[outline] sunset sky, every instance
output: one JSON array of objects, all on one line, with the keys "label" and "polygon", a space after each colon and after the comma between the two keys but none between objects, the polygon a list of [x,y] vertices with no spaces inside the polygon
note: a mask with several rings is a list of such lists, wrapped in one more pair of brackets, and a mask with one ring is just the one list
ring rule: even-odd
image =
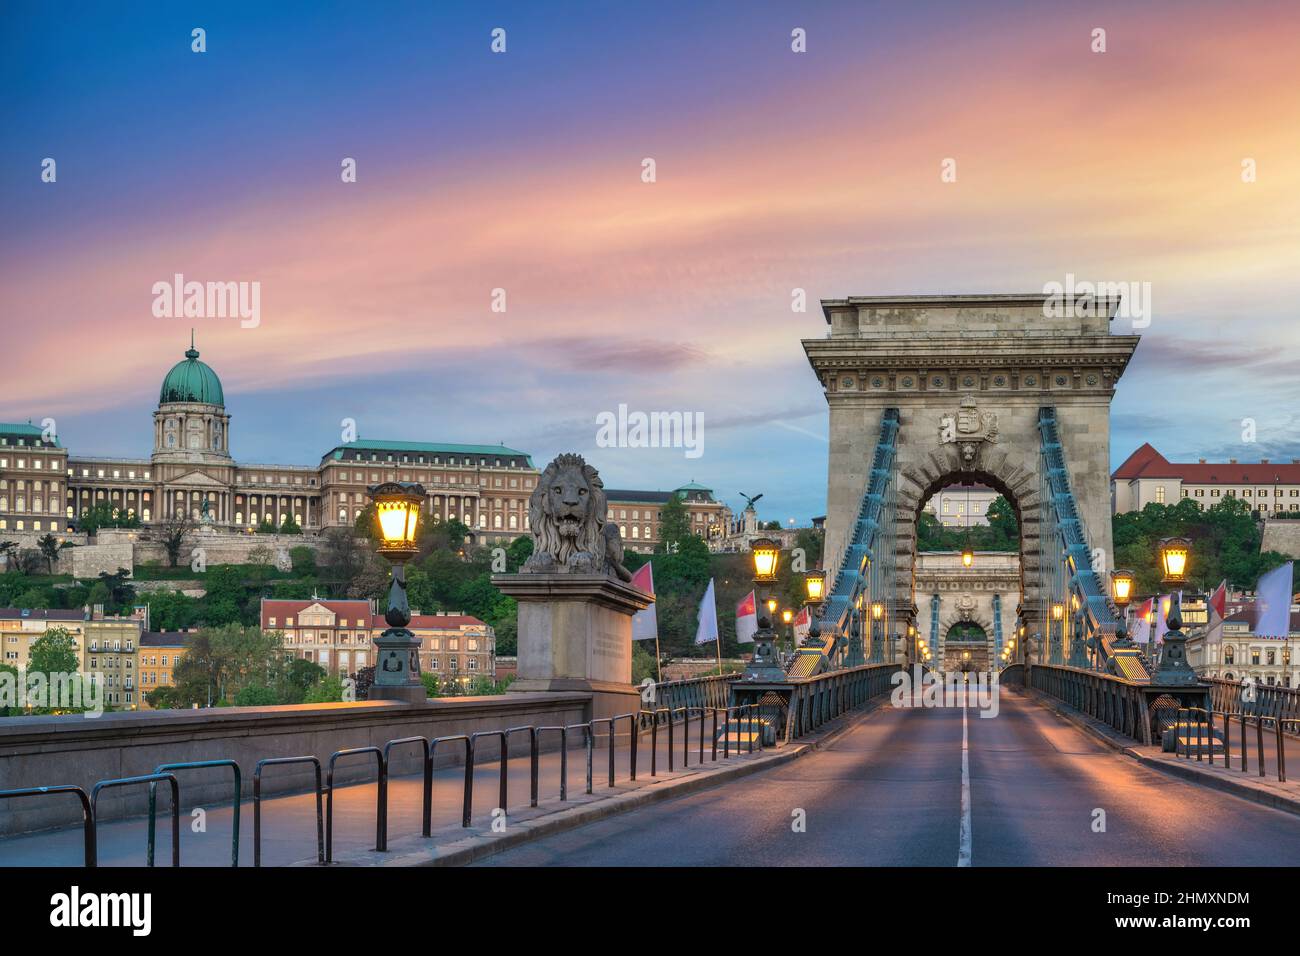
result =
[{"label": "sunset sky", "polygon": [[[692,3],[650,4],[6,3],[0,14],[0,224],[0,421],[57,418],[61,440],[77,454],[147,456],[160,380],[196,334],[199,351],[224,380],[234,456],[241,461],[311,464],[338,442],[342,418],[357,419],[362,437],[506,444],[530,452],[539,465],[562,450],[586,453],[611,487],[672,488],[695,479],[736,508],[741,492],[764,493],[762,518],[803,522],[826,509],[826,406],[798,341],[826,331],[816,299],[855,295],[1039,291],[1068,272],[1087,279],[1151,282],[1155,314],[1113,404],[1112,463],[1149,440],[1171,459],[1300,457],[1300,7],[1293,3]],[[196,280],[261,282],[261,325],[153,317],[151,287],[177,273]],[[596,416],[623,403],[633,410],[703,412],[705,452],[596,448]],[[1245,417],[1258,421],[1258,445],[1240,443]],[[340,182],[343,157],[357,159],[358,182]],[[807,289],[809,312],[791,313],[793,288]],[[207,53],[190,52],[192,28],[207,30]],[[793,28],[807,30],[807,54],[790,51]],[[490,52],[494,27],[507,30],[507,53]],[[957,159],[958,182],[940,182],[945,157]],[[57,183],[41,182],[43,158],[57,160]],[[1106,29],[1106,53],[1090,51],[1093,28]],[[657,183],[641,182],[643,158],[656,160]],[[506,289],[507,312],[492,312],[492,289]],[[1245,158],[1256,161],[1257,182],[1241,182]]]}]

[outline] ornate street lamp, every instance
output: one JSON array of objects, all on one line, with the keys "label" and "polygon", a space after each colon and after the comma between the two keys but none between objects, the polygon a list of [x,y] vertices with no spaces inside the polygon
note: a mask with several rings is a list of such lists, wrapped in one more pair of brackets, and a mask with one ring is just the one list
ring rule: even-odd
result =
[{"label": "ornate street lamp", "polygon": [[408,628],[411,618],[404,574],[405,562],[419,553],[415,543],[421,508],[425,499],[425,489],[418,483],[389,481],[370,487],[368,492],[375,506],[376,522],[381,538],[378,552],[392,563],[392,579],[385,619],[389,627],[376,638],[377,652],[374,682],[368,694],[370,699],[388,699],[422,704],[428,697],[420,678],[419,657],[420,642]]},{"label": "ornate street lamp", "polygon": [[806,603],[810,610],[810,625],[804,642],[810,645],[820,643],[820,619],[824,611],[825,572],[820,569],[805,571],[804,578],[804,585],[807,598]]},{"label": "ornate street lamp", "polygon": [[[1186,659],[1186,636],[1181,631],[1181,606],[1180,591],[1172,590],[1170,600],[1170,605],[1166,620],[1168,626],[1156,671],[1152,676],[1152,684],[1178,686],[1195,685],[1199,683],[1197,675]],[[1161,564],[1164,574],[1162,583],[1179,586],[1185,582],[1190,556],[1190,543],[1187,539],[1174,537],[1162,540],[1159,545]]]},{"label": "ornate street lamp", "polygon": [[773,619],[777,603],[775,599],[766,597],[766,593],[776,581],[779,562],[779,545],[769,538],[758,538],[751,543],[756,601],[765,607],[768,615],[759,621],[759,626],[754,636],[754,654],[745,675],[748,679],[781,680],[785,675],[776,657],[774,643],[776,636],[773,625]]},{"label": "ornate street lamp", "polygon": [[754,570],[754,582],[758,584],[770,584],[776,582],[779,559],[779,547],[773,540],[765,538],[760,538],[752,541],[751,548]]},{"label": "ornate street lamp", "polygon": [[1162,583],[1182,585],[1186,579],[1190,554],[1190,543],[1187,539],[1179,537],[1170,537],[1162,540],[1159,545],[1161,566],[1163,573]]},{"label": "ornate street lamp", "polygon": [[1128,609],[1132,599],[1135,582],[1135,574],[1129,569],[1116,569],[1111,574],[1111,596],[1113,602],[1120,612],[1119,623],[1112,648],[1117,649],[1128,649],[1136,646],[1129,636],[1127,629]]}]

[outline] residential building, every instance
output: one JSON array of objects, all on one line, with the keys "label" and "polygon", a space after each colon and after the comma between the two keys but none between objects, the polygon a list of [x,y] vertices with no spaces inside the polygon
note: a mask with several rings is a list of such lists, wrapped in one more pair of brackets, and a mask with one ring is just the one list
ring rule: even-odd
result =
[{"label": "residential building", "polygon": [[373,607],[369,600],[279,600],[263,599],[261,603],[260,625],[264,631],[283,631],[285,651],[291,656],[315,662],[330,674],[344,677],[352,675],[372,662],[371,625]]},{"label": "residential building", "polygon": [[11,666],[21,671],[27,671],[31,645],[43,635],[48,627],[62,627],[73,637],[79,661],[83,644],[86,612],[82,610],[0,608],[0,662]]},{"label": "residential building", "polygon": [[[473,616],[456,614],[414,614],[408,627],[421,642],[420,656],[422,669],[444,680],[454,680],[467,686],[479,675],[496,681],[495,632],[489,625]],[[374,614],[371,621],[372,638],[377,636],[388,626],[381,614]]]},{"label": "residential building", "polygon": [[100,682],[103,688],[104,702],[117,709],[130,710],[139,709],[140,693],[137,678],[137,654],[145,623],[139,617],[102,617],[85,622],[83,648],[81,654],[81,670],[94,682]]},{"label": "residential building", "polygon": [[159,687],[175,686],[174,669],[184,656],[188,648],[191,632],[157,632],[147,631],[140,634],[138,658],[139,696],[141,709],[149,709],[145,695]]},{"label": "residential building", "polygon": [[1252,463],[1230,459],[1225,463],[1211,463],[1202,458],[1196,464],[1171,462],[1148,443],[1143,443],[1111,476],[1112,513],[1121,513],[1140,510],[1150,503],[1173,505],[1188,497],[1202,507],[1209,507],[1231,495],[1242,501],[1264,518],[1282,512],[1300,512],[1300,458],[1284,463],[1265,459]]},{"label": "residential building", "polygon": [[1300,607],[1292,605],[1288,638],[1257,637],[1252,630],[1256,614],[1254,602],[1248,602],[1234,610],[1231,606],[1223,623],[1221,641],[1216,645],[1207,644],[1204,628],[1192,633],[1187,646],[1188,661],[1201,676],[1239,681],[1250,679],[1261,685],[1300,686]]}]

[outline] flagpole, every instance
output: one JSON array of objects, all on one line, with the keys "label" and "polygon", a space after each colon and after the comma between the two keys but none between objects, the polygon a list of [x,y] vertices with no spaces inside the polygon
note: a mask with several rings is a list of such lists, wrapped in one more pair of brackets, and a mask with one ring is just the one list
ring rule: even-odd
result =
[{"label": "flagpole", "polygon": [[661,684],[663,683],[661,662],[661,656],[659,636],[656,625],[656,634],[655,638],[656,642],[656,656],[657,678],[657,682]]},{"label": "flagpole", "polygon": [[717,661],[719,676],[722,672],[720,646],[720,628],[716,630],[717,636],[716,647],[717,645]]}]

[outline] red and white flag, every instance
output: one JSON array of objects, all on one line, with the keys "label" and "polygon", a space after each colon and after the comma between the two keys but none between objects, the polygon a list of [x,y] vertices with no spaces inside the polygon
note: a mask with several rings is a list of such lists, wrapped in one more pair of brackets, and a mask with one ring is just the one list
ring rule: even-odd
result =
[{"label": "red and white flag", "polygon": [[[657,639],[657,619],[655,603],[634,614],[632,621],[632,637],[633,641]],[[630,584],[653,596],[654,590],[652,564],[648,562],[633,574]]]},{"label": "red and white flag", "polygon": [[799,612],[794,621],[794,631],[797,642],[801,643],[806,637],[811,625],[811,615],[808,607],[804,606]]},{"label": "red and white flag", "polygon": [[1135,643],[1142,644],[1147,644],[1151,642],[1151,636],[1153,625],[1152,615],[1155,598],[1148,598],[1146,601],[1136,607],[1133,613],[1132,630],[1131,636]]},{"label": "red and white flag", "polygon": [[1223,625],[1226,614],[1226,580],[1225,578],[1211,594],[1207,602],[1208,612],[1208,624],[1206,641],[1207,645],[1216,645],[1221,644]]},{"label": "red and white flag", "polygon": [[757,628],[756,600],[755,593],[751,590],[738,604],[736,608],[736,621],[735,626],[736,638],[739,643],[749,643],[753,641]]}]

